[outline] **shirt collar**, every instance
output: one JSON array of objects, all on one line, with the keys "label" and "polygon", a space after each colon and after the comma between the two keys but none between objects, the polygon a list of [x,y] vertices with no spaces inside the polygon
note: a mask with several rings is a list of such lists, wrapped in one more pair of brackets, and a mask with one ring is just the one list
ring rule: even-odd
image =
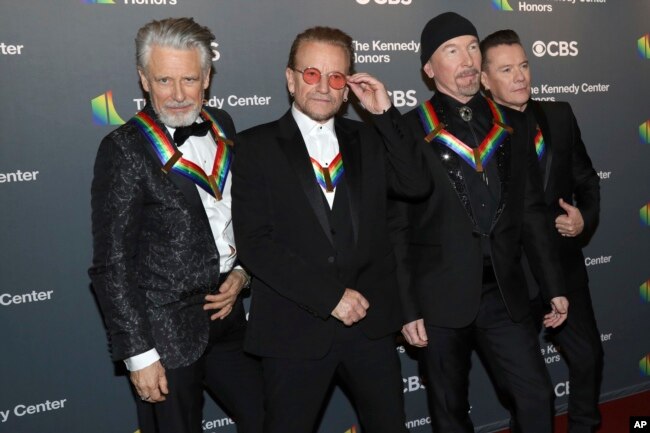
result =
[{"label": "shirt collar", "polygon": [[298,126],[300,131],[303,136],[308,136],[318,128],[321,127],[326,128],[330,132],[335,135],[334,124],[334,118],[330,118],[326,123],[320,123],[315,121],[296,108],[295,102],[292,106],[291,111],[292,115]]},{"label": "shirt collar", "polygon": [[463,103],[452,97],[448,95],[438,91],[439,98],[450,108],[455,110],[463,106],[468,106],[474,109],[480,107],[482,101],[484,97],[480,92],[472,96],[472,97],[467,103]]}]

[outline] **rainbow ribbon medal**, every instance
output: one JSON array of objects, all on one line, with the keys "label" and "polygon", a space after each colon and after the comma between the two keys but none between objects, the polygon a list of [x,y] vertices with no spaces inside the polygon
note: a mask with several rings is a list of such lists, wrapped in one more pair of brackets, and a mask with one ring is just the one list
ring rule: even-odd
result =
[{"label": "rainbow ribbon medal", "polygon": [[430,101],[426,101],[418,107],[418,113],[421,122],[426,133],[425,140],[429,143],[434,139],[452,150],[478,172],[483,172],[485,166],[492,157],[495,151],[501,144],[509,133],[513,132],[512,128],[507,125],[504,114],[494,102],[486,98],[493,116],[493,126],[478,148],[471,148],[445,129],[446,125],[440,122]]},{"label": "rainbow ribbon medal", "polygon": [[173,171],[189,179],[217,200],[221,200],[223,191],[232,160],[232,141],[227,139],[223,130],[216,120],[206,110],[202,110],[200,114],[203,120],[211,122],[212,135],[218,145],[212,170],[209,175],[200,167],[191,161],[184,159],[180,150],[176,147],[158,124],[147,114],[141,111],[134,116],[131,121],[140,129],[150,142],[163,166],[161,170],[166,174]]},{"label": "rainbow ribbon medal", "polygon": [[541,160],[545,152],[546,148],[543,135],[541,130],[538,125],[537,130],[537,132],[534,140],[536,153],[538,158],[538,161]]},{"label": "rainbow ribbon medal", "polygon": [[207,110],[201,110],[201,117],[206,121],[210,121],[212,125],[211,127],[213,138],[217,144],[217,150],[214,161],[212,174],[208,178],[211,183],[212,189],[216,192],[215,197],[217,200],[221,200],[232,161],[233,153],[232,148],[233,142],[226,138],[225,132],[214,117]]},{"label": "rainbow ribbon medal", "polygon": [[328,167],[322,167],[314,158],[310,158],[316,177],[318,184],[327,192],[333,192],[335,188],[343,176],[344,170],[341,153],[338,153],[331,162]]}]

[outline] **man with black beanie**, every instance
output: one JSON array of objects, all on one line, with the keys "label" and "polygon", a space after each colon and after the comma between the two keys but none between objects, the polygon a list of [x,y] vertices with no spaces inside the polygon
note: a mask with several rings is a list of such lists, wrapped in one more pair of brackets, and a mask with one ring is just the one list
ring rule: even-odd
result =
[{"label": "man with black beanie", "polygon": [[551,241],[552,227],[548,218],[533,142],[534,126],[520,113],[496,104],[479,94],[481,57],[477,32],[471,22],[456,13],[448,12],[432,18],[423,29],[421,40],[421,59],[424,72],[435,84],[437,90],[432,98],[406,115],[409,125],[418,140],[434,181],[434,191],[424,202],[392,202],[390,220],[398,263],[398,274],[404,314],[403,335],[410,344],[423,348],[432,423],[437,433],[474,432],[469,414],[468,381],[472,350],[478,350],[489,372],[504,388],[504,403],[513,415],[518,431],[526,433],[548,433],[552,431],[552,386],[542,358],[536,332],[530,313],[527,288],[520,263],[523,247],[540,282],[543,294],[552,308],[544,318],[545,327],[557,327],[566,320],[568,308],[560,264]]}]

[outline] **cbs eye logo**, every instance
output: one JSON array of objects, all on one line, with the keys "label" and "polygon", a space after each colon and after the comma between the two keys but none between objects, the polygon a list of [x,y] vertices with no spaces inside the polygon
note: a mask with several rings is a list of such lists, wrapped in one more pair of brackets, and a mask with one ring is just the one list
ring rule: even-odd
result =
[{"label": "cbs eye logo", "polygon": [[537,41],[532,44],[532,51],[535,56],[540,57],[547,55],[553,57],[562,56],[560,57],[571,56],[578,56],[578,41],[551,41],[547,42]]},{"label": "cbs eye logo", "polygon": [[380,5],[410,5],[412,2],[412,0],[356,0],[357,3],[361,5],[366,5],[370,3],[372,1],[377,4]]}]

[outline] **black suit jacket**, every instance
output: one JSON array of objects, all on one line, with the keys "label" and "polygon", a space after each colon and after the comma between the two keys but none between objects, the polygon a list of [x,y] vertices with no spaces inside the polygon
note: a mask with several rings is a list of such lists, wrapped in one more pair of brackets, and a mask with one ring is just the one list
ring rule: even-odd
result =
[{"label": "black suit jacket", "polygon": [[277,121],[250,129],[240,134],[237,141],[238,153],[233,169],[233,220],[240,258],[253,275],[251,308],[245,344],[246,350],[257,355],[273,357],[318,358],[327,353],[337,326],[343,325],[330,315],[347,287],[360,291],[370,302],[369,314],[356,325],[370,338],[384,337],[400,328],[401,316],[395,278],[395,261],[386,226],[386,210],[387,190],[409,196],[423,196],[429,190],[429,179],[416,154],[413,140],[396,109],[392,108],[388,113],[373,118],[382,137],[369,125],[336,117],[335,128],[345,171],[355,244],[354,261],[347,275],[339,275],[324,199],[317,183],[302,135],[290,111]]},{"label": "black suit jacket", "polygon": [[[188,179],[172,171],[166,175],[161,170],[161,164],[148,140],[133,123],[128,122],[102,139],[96,158],[92,188],[93,263],[89,273],[109,333],[113,360],[122,360],[156,347],[165,368],[172,368],[188,365],[200,357],[208,342],[209,318],[203,307],[205,294],[216,292],[220,273],[219,256],[206,214],[195,184]],[[213,113],[228,137],[234,137],[235,131],[231,118],[223,111],[214,109]],[[243,322],[243,310],[237,309],[228,320]],[[157,120],[151,105],[147,104],[145,111]],[[160,127],[167,133],[166,128],[159,122]]]},{"label": "black suit jacket", "polygon": [[[576,119],[570,105],[565,102],[531,101],[527,105],[526,113],[533,115],[543,134],[546,148],[546,165],[542,171],[546,202],[550,209],[550,215],[554,223],[556,217],[566,213],[559,205],[559,198],[578,207],[584,220],[584,231],[577,237],[563,237],[554,229],[554,236],[558,249],[567,284],[567,291],[582,290],[588,287],[588,277],[582,250],[594,234],[599,221],[600,197],[599,178],[586,151]],[[534,279],[529,278],[529,284],[536,287]]]},{"label": "black suit jacket", "polygon": [[[490,242],[491,259],[500,290],[511,318],[515,321],[521,321],[529,312],[528,292],[521,264],[522,245],[531,260],[538,266],[546,296],[555,297],[564,293],[564,283],[561,275],[559,262],[550,241],[552,228],[547,214],[536,157],[533,150],[531,130],[534,126],[523,114],[503,107],[509,124],[515,131],[498,148],[495,155],[500,183],[499,202],[487,240],[480,234],[473,214],[465,181],[460,165],[466,163],[445,146],[435,141],[428,143],[424,140],[425,134],[416,111],[412,110],[406,116],[414,135],[419,138],[418,142],[433,178],[433,193],[422,203],[392,202],[390,212],[390,222],[398,260],[400,287],[406,323],[423,317],[427,325],[456,328],[468,325],[475,319],[480,303],[482,288],[483,254],[481,242]],[[431,101],[438,113],[443,112],[442,98],[435,94]]]}]

